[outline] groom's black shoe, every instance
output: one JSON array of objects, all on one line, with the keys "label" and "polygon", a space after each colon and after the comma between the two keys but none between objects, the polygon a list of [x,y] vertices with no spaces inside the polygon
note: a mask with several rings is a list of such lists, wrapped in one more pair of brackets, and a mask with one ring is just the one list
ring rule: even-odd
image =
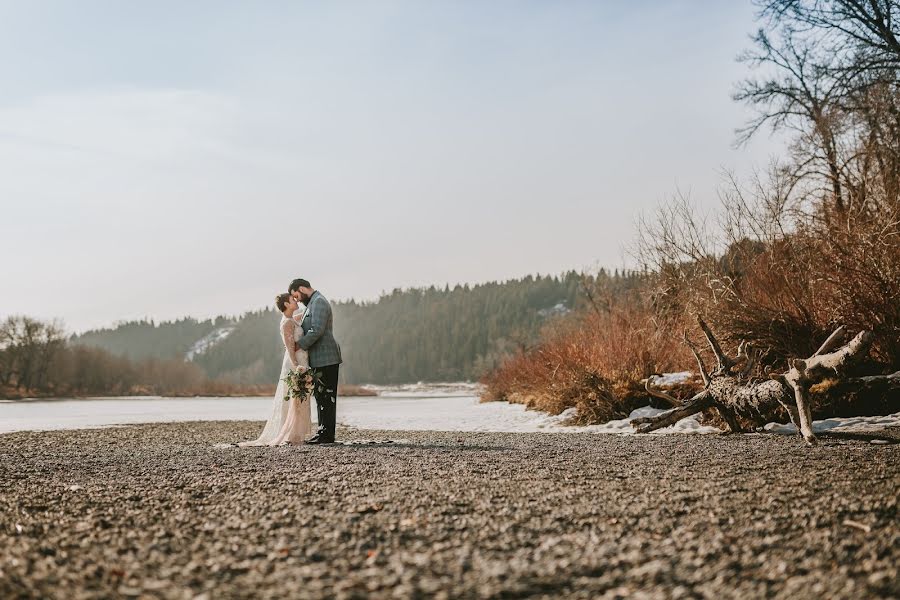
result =
[{"label": "groom's black shoe", "polygon": [[318,433],[306,441],[307,444],[332,444],[335,442],[334,438],[329,436]]}]

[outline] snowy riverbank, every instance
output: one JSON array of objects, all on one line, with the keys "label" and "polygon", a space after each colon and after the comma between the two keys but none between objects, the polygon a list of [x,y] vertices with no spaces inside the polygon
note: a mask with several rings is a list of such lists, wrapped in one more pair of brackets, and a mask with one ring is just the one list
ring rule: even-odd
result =
[{"label": "snowy riverbank", "polygon": [[[636,410],[628,418],[590,426],[567,426],[575,414],[573,408],[557,416],[527,409],[522,405],[497,402],[481,403],[477,397],[478,389],[474,384],[417,384],[410,386],[381,387],[377,397],[343,397],[338,401],[338,421],[345,426],[362,429],[421,431],[586,433],[632,435],[630,419],[654,415],[663,411],[647,407]],[[134,398],[99,398],[72,400],[36,400],[0,404],[0,433],[25,430],[75,429],[116,425],[161,422],[263,420],[270,412],[273,399],[262,397],[187,398],[138,397]],[[891,426],[900,426],[900,413],[891,416],[825,420],[815,424],[816,430],[876,430]],[[652,435],[663,435],[671,433],[696,434],[719,433],[716,428],[701,425],[695,418],[689,418]],[[777,433],[791,433],[790,426],[772,424],[768,429]]]}]

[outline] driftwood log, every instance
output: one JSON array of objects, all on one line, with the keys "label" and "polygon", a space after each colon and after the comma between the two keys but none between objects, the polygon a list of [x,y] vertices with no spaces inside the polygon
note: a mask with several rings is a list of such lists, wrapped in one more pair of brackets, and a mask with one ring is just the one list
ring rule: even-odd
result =
[{"label": "driftwood log", "polygon": [[867,356],[874,337],[871,332],[862,331],[845,344],[846,330],[842,327],[838,328],[813,355],[806,359],[789,360],[790,369],[784,373],[771,375],[769,379],[750,379],[761,352],[742,343],[735,358],[726,355],[711,330],[701,317],[698,321],[718,364],[713,372],[708,371],[699,352],[685,335],[685,341],[695,356],[705,388],[682,404],[670,395],[651,388],[649,379],[646,388],[650,394],[675,406],[672,410],[657,416],[634,419],[631,424],[640,433],[648,433],[673,424],[687,417],[708,409],[715,409],[727,424],[729,432],[743,432],[741,421],[762,425],[778,406],[785,408],[801,436],[811,445],[817,443],[812,428],[810,388],[828,379],[842,394],[874,389],[900,397],[900,372],[885,376],[847,377],[848,370]]}]

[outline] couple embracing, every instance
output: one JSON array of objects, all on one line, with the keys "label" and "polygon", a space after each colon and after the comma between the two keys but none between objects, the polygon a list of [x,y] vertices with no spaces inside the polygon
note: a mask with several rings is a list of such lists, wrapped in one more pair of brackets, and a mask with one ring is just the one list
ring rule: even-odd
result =
[{"label": "couple embracing", "polygon": [[[327,444],[335,442],[336,408],[339,368],[342,361],[340,347],[333,335],[333,317],[331,305],[323,295],[314,289],[307,279],[295,279],[290,284],[287,292],[276,296],[276,307],[282,315],[278,332],[286,350],[273,403],[272,414],[258,439],[238,444],[242,446],[316,444]],[[318,428],[316,434],[307,439],[312,430],[309,397],[286,396],[286,378],[293,373],[310,373],[317,383],[313,392],[317,406]]]}]

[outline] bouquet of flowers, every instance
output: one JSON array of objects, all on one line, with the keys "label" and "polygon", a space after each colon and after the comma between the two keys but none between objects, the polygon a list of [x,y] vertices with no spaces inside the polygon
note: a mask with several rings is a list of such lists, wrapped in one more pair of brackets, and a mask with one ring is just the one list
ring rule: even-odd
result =
[{"label": "bouquet of flowers", "polygon": [[293,397],[305,401],[314,392],[325,388],[321,379],[321,375],[317,370],[301,367],[295,370],[291,370],[283,380],[285,383],[285,391],[284,400],[288,401]]}]

